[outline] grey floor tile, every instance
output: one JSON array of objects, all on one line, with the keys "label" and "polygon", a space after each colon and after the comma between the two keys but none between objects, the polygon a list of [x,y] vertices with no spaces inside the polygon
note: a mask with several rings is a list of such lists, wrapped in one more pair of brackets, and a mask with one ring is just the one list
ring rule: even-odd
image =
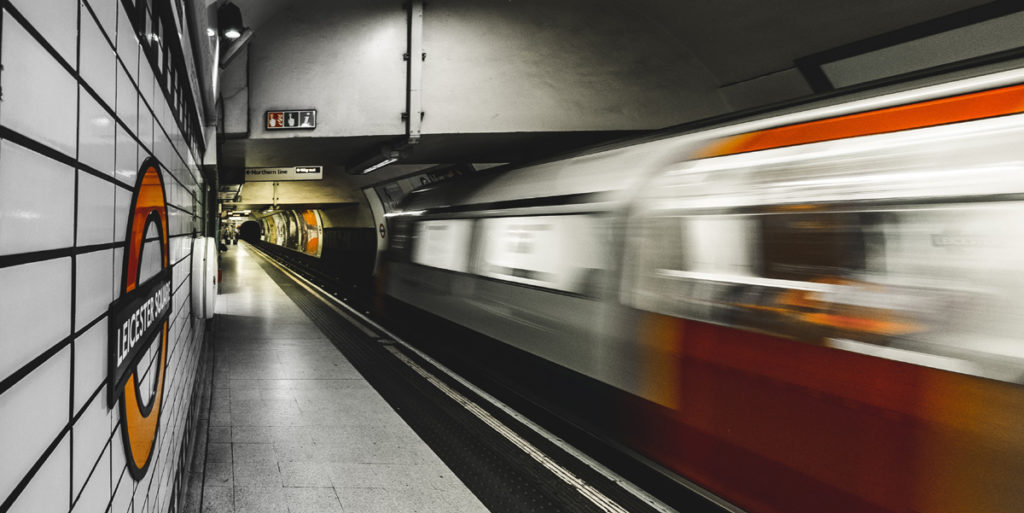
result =
[{"label": "grey floor tile", "polygon": [[232,439],[231,429],[230,426],[213,426],[208,429],[208,440],[212,443],[230,443]]},{"label": "grey floor tile", "polygon": [[288,501],[284,489],[279,487],[253,486],[235,486],[234,493],[235,511],[239,513],[280,513],[288,511]]},{"label": "grey floor tile", "polygon": [[231,391],[239,390],[252,389],[259,389],[259,380],[253,379],[249,379],[245,380],[241,379],[233,379],[229,382],[228,386]]},{"label": "grey floor tile", "polygon": [[233,469],[233,476],[235,487],[256,487],[279,488],[283,487],[283,480],[277,463],[259,462],[261,463],[235,463]]},{"label": "grey floor tile", "polygon": [[233,428],[237,426],[302,426],[311,425],[312,420],[305,417],[300,413],[289,414],[261,411],[250,411],[231,415],[230,424]]},{"label": "grey floor tile", "polygon": [[231,444],[225,443],[209,443],[207,447],[207,462],[223,462],[232,463]]},{"label": "grey floor tile", "polygon": [[207,462],[205,469],[205,478],[204,485],[207,487],[233,487],[233,464],[230,462]]},{"label": "grey floor tile", "polygon": [[232,441],[238,443],[266,443],[289,442],[301,443],[304,442],[313,442],[314,438],[310,427],[300,426],[241,426],[232,428]]},{"label": "grey floor tile", "polygon": [[[322,464],[324,467],[334,487],[338,489],[351,488],[383,488],[387,485],[373,469],[374,465],[370,464],[340,463],[335,462]],[[339,491],[339,497],[343,493]]]},{"label": "grey floor tile", "polygon": [[326,461],[323,448],[315,444],[311,441],[277,441],[273,445],[279,461]]},{"label": "grey floor tile", "polygon": [[373,472],[378,478],[382,486],[397,488],[431,488],[437,490],[446,490],[463,485],[448,468],[443,465],[419,464],[381,464],[373,466]]},{"label": "grey floor tile", "polygon": [[277,459],[275,453],[273,444],[265,443],[232,443],[232,449],[233,461],[241,464],[264,463],[276,463]]},{"label": "grey floor tile", "polygon": [[326,469],[325,464],[313,461],[280,461],[279,466],[284,487],[332,487],[333,483]]},{"label": "grey floor tile", "polygon": [[211,412],[210,419],[210,425],[217,427],[226,427],[232,425],[232,421],[230,411],[220,410],[215,410]]},{"label": "grey floor tile", "polygon": [[188,472],[188,486],[181,510],[184,513],[201,513],[202,509],[201,501],[203,489],[202,476],[202,472]]},{"label": "grey floor tile", "polygon": [[266,426],[239,426],[231,428],[232,442],[239,443],[272,443],[274,439],[271,432],[272,427]]},{"label": "grey floor tile", "polygon": [[203,490],[202,509],[203,513],[234,513],[233,492],[233,488],[219,487],[207,487]]},{"label": "grey floor tile", "polygon": [[289,513],[342,513],[343,511],[340,501],[333,488],[328,487],[326,488],[291,488],[285,490],[288,506]]},{"label": "grey floor tile", "polygon": [[395,491],[382,488],[346,488],[337,490],[338,497],[343,507],[346,512],[375,513],[391,513],[403,510],[396,509],[397,501],[394,497]]},{"label": "grey floor tile", "polygon": [[248,388],[244,389],[239,389],[235,390],[231,395],[231,399],[232,403],[237,400],[259,400],[260,398],[259,388]]}]

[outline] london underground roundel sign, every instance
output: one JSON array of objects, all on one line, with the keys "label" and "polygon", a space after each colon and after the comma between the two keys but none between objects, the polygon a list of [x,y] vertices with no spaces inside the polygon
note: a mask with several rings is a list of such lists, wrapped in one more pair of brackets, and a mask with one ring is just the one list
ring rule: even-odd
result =
[{"label": "london underground roundel sign", "polygon": [[154,455],[162,405],[167,366],[169,320],[172,306],[172,281],[168,240],[168,217],[163,178],[158,162],[151,157],[144,160],[138,175],[128,218],[119,297],[110,305],[108,313],[109,330],[108,405],[119,407],[121,433],[129,472],[136,481],[144,476]]}]

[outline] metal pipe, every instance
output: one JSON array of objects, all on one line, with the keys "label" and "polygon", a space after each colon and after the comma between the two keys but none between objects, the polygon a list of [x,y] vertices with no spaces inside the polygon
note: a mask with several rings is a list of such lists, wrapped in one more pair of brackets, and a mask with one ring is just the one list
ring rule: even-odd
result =
[{"label": "metal pipe", "polygon": [[423,20],[424,6],[422,0],[412,0],[408,5],[408,51],[406,55],[407,67],[407,91],[406,126],[407,144],[416,144],[420,139],[423,114],[421,101],[422,79],[422,68],[426,55],[423,51]]}]

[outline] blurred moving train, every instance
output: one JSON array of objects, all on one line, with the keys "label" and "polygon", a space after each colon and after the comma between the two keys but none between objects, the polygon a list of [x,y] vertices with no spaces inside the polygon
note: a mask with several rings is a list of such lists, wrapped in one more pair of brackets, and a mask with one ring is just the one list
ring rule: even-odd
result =
[{"label": "blurred moving train", "polygon": [[664,135],[553,161],[487,173],[415,191],[392,221],[385,292],[393,298],[628,393],[635,400],[621,415],[629,420],[628,446],[736,507],[753,512],[1024,512],[1024,156],[1024,71],[1010,71],[859,100],[845,101],[682,134]]}]

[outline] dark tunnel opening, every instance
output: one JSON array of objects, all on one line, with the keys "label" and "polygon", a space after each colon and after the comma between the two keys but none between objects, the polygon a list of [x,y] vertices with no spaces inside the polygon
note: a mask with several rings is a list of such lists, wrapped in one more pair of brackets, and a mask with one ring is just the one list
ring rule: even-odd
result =
[{"label": "dark tunnel opening", "polygon": [[254,221],[246,221],[240,225],[238,232],[241,239],[253,244],[260,240],[260,225]]}]

